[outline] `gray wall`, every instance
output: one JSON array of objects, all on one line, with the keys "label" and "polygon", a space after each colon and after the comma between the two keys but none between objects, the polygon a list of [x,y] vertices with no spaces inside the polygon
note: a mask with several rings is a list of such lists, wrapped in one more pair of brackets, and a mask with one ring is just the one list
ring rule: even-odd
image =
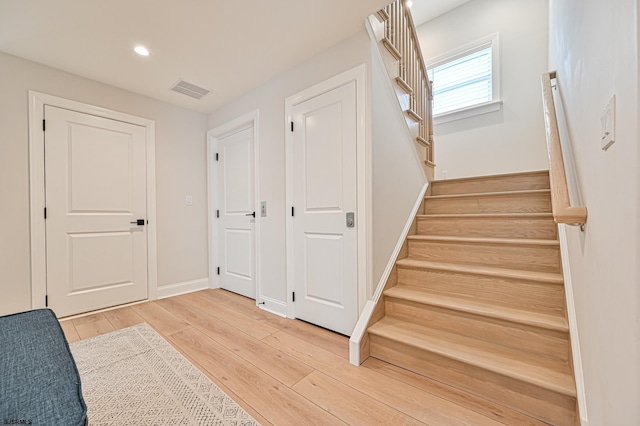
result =
[{"label": "gray wall", "polygon": [[[158,285],[161,286],[208,278],[206,164],[206,116],[100,83],[0,52],[0,315],[31,309],[30,266],[28,132],[28,91],[32,90],[155,120],[156,126],[157,222],[158,242]],[[193,194],[193,206],[185,206],[186,194]]]},{"label": "gray wall", "polygon": [[420,26],[417,30],[425,61],[439,56],[495,33],[499,33],[499,48],[501,95],[503,102],[501,110],[438,125],[434,127],[436,178],[440,178],[443,170],[448,171],[448,178],[485,175],[548,169],[540,87],[540,75],[548,70],[548,2],[539,0],[472,0],[463,5]]},{"label": "gray wall", "polygon": [[[634,0],[552,0],[550,8],[550,51],[551,67],[557,69],[559,92],[567,123],[567,141],[574,154],[576,175],[570,184],[580,192],[574,195],[588,207],[588,220],[584,233],[575,227],[568,228],[570,263],[585,383],[587,410],[581,414],[591,426],[608,425],[640,425],[640,323],[639,319],[640,297],[640,212],[638,104],[638,3]],[[600,114],[612,94],[616,94],[616,142],[606,151],[601,150]]]}]

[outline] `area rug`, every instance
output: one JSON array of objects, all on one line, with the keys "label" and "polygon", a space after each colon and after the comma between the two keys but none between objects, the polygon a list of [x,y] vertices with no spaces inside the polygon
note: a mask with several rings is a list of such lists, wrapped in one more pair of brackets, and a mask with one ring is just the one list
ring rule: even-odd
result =
[{"label": "area rug", "polygon": [[94,426],[137,425],[156,425],[259,426],[258,422],[185,358],[146,323],[74,343],[70,346],[81,376],[83,393],[88,409],[89,425]]}]

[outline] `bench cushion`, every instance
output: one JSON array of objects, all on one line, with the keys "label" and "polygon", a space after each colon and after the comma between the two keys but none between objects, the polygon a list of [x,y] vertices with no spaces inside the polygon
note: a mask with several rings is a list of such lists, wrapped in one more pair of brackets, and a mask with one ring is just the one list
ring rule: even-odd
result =
[{"label": "bench cushion", "polygon": [[82,395],[80,377],[66,339],[54,312],[48,309],[42,309],[0,317],[0,423],[9,424],[24,424],[62,426],[81,426],[86,424],[87,409]]}]

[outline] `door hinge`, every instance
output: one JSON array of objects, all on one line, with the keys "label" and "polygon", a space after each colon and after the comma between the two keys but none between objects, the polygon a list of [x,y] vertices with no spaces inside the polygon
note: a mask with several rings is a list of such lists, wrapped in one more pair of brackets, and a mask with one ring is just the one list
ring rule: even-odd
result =
[{"label": "door hinge", "polygon": [[290,124],[291,126],[291,132],[295,131],[294,130],[294,123],[292,120]]},{"label": "door hinge", "polygon": [[47,209],[45,206],[44,211],[44,218],[46,221],[47,217]]},{"label": "door hinge", "polygon": [[48,295],[45,295],[45,307],[48,307]]},{"label": "door hinge", "polygon": [[295,302],[295,292],[292,292],[292,302]]},{"label": "door hinge", "polygon": [[215,161],[219,161],[219,155],[217,152],[215,155]]},{"label": "door hinge", "polygon": [[220,217],[220,213],[219,210],[216,210],[216,218],[219,218]]},{"label": "door hinge", "polygon": [[291,214],[293,218],[294,215],[294,208],[292,205],[291,210]]},{"label": "door hinge", "polygon": [[46,121],[44,118],[42,121],[42,127],[43,133],[46,129]]},{"label": "door hinge", "polygon": [[220,275],[220,267],[217,267],[217,275]]}]

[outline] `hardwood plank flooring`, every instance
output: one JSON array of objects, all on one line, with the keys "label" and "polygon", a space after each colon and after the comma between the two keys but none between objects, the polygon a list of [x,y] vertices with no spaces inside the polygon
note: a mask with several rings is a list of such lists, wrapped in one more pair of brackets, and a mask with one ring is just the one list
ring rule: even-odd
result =
[{"label": "hardwood plank flooring", "polygon": [[130,307],[125,307],[118,309],[104,312],[103,314],[116,329],[120,329],[129,327],[146,322],[141,316],[137,314],[135,310]]},{"label": "hardwood plank flooring", "polygon": [[69,343],[73,343],[77,341],[82,340],[81,339],[74,326],[71,320],[66,320],[68,321],[61,321],[60,324],[68,342]]},{"label": "hardwood plank flooring", "polygon": [[98,313],[89,316],[81,317],[71,320],[80,338],[84,339],[104,334],[110,332],[117,330],[108,320],[104,315],[104,313]]},{"label": "hardwood plank flooring", "polygon": [[61,322],[67,339],[72,342],[147,322],[188,359],[263,425],[367,425],[371,424],[434,425],[542,425],[537,421],[507,408],[375,359],[369,359],[359,368],[348,363],[348,338],[301,321],[282,318],[257,308],[254,301],[222,290],[205,290],[198,292],[117,309]]}]

